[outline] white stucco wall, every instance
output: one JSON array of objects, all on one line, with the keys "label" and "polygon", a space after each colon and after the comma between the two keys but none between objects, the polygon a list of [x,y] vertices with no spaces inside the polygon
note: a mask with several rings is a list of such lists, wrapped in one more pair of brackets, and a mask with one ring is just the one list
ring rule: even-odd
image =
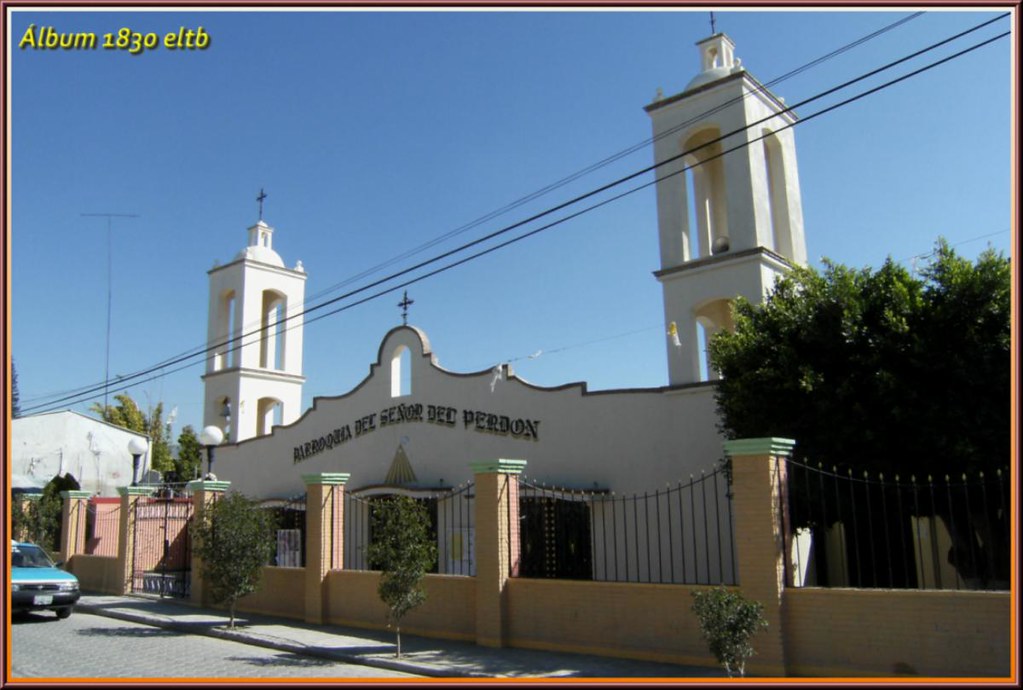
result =
[{"label": "white stucco wall", "polygon": [[[16,418],[11,421],[11,471],[14,488],[43,487],[55,476],[69,473],[77,479],[82,490],[106,497],[115,497],[117,487],[130,485],[132,480],[132,457],[128,450],[129,440],[136,438],[149,439],[145,436],[72,411],[62,411]],[[149,467],[149,452],[140,458],[139,478]]]},{"label": "white stucco wall", "polygon": [[[528,460],[526,473],[531,479],[569,488],[640,492],[658,489],[704,470],[710,472],[721,455],[721,438],[717,431],[712,384],[685,388],[587,392],[584,384],[576,383],[549,389],[534,387],[511,375],[493,384],[493,371],[457,375],[434,365],[425,335],[411,327],[398,327],[386,335],[368,377],[350,393],[336,397],[319,399],[294,425],[275,427],[271,436],[217,448],[213,473],[239,491],[255,497],[288,497],[304,492],[303,473],[350,472],[350,489],[382,484],[399,446],[403,445],[420,487],[453,486],[472,478],[469,463],[500,458]],[[391,359],[401,346],[411,350],[412,382],[409,396],[391,397]],[[414,420],[398,421],[401,412],[412,410]]]}]

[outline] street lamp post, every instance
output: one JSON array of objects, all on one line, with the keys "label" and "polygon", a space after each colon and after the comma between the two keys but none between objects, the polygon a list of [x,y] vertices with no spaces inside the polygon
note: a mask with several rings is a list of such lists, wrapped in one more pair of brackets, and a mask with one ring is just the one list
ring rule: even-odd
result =
[{"label": "street lamp post", "polygon": [[133,459],[133,473],[132,486],[137,486],[137,477],[140,461],[140,457],[148,451],[148,443],[144,438],[134,437],[128,442],[128,449]]},{"label": "street lamp post", "polygon": [[208,476],[213,477],[212,472],[212,468],[214,460],[214,448],[222,442],[224,438],[223,432],[218,426],[211,425],[204,428],[200,435],[200,442],[207,448],[208,464]]}]

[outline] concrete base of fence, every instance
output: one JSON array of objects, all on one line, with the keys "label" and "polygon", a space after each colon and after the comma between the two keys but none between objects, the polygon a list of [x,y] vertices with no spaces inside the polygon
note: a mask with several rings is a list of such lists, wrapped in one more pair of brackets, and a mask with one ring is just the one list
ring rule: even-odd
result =
[{"label": "concrete base of fence", "polygon": [[784,594],[785,645],[789,662],[788,674],[804,676],[917,676],[982,677],[1009,676],[1013,651],[1007,633],[1011,625],[1012,595],[1008,592],[984,592],[925,590],[872,590],[858,589],[790,588]]},{"label": "concrete base of fence", "polygon": [[68,570],[74,574],[79,580],[82,590],[106,594],[123,594],[123,579],[122,566],[117,556],[105,556],[76,554],[68,562]]},{"label": "concrete base of fence", "polygon": [[705,588],[700,586],[531,579],[511,579],[508,584],[509,646],[543,649],[700,666],[717,666],[717,661],[710,654],[691,609],[692,601],[691,592]]}]

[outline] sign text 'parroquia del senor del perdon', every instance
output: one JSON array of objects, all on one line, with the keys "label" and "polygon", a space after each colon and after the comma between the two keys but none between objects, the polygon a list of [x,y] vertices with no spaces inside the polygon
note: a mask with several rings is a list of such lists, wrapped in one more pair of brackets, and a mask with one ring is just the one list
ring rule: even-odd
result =
[{"label": "sign text 'parroquia del senor del perdon'", "polygon": [[460,422],[463,429],[533,441],[539,440],[540,420],[517,418],[483,411],[436,405],[424,405],[417,402],[384,408],[377,413],[372,413],[336,428],[326,434],[294,447],[294,463],[302,462],[324,451],[329,450],[384,427],[412,423],[428,423],[450,428],[458,427]]}]

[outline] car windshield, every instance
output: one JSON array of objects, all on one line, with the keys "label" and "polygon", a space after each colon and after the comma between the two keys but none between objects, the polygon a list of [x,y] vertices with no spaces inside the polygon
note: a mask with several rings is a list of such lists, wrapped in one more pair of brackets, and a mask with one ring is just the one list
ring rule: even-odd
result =
[{"label": "car windshield", "polygon": [[54,564],[42,549],[36,546],[25,545],[14,546],[12,552],[12,567],[32,567],[45,568],[54,567]]}]

